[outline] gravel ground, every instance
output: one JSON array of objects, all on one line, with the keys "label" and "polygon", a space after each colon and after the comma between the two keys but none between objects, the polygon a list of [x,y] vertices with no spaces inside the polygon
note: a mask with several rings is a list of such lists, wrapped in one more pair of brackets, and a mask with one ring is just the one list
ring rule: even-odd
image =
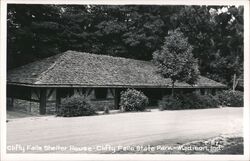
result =
[{"label": "gravel ground", "polygon": [[122,113],[116,114],[95,116],[66,118],[52,116],[36,117],[31,117],[15,119],[9,119],[7,126],[7,152],[30,153],[113,153],[115,148],[121,148],[129,146],[162,145],[166,145],[183,144],[197,140],[206,139],[227,134],[236,134],[242,137],[243,125],[243,108],[218,108],[214,109],[189,110],[169,111],[159,111],[131,113]]}]

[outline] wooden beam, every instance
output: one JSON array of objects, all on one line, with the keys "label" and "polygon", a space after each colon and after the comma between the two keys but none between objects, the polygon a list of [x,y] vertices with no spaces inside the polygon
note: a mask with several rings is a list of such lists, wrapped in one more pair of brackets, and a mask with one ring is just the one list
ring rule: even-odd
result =
[{"label": "wooden beam", "polygon": [[114,98],[115,95],[113,89],[109,88],[108,89],[111,93],[111,94]]},{"label": "wooden beam", "polygon": [[40,101],[39,110],[41,115],[47,114],[46,113],[46,100],[47,102],[46,93],[46,88],[41,88],[40,91]]},{"label": "wooden beam", "polygon": [[89,88],[87,92],[87,96],[89,96],[91,93],[93,89],[94,88]]},{"label": "wooden beam", "polygon": [[40,99],[40,95],[38,90],[39,89],[35,88],[34,91],[35,94],[38,99]]},{"label": "wooden beam", "polygon": [[50,98],[54,91],[54,88],[50,88],[49,91],[48,95],[47,96],[48,100]]}]

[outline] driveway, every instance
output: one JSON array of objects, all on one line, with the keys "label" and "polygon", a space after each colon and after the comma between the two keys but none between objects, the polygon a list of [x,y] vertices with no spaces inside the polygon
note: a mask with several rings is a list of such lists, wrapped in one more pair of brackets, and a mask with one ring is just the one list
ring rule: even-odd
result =
[{"label": "driveway", "polygon": [[[45,152],[45,151],[38,148],[46,146],[53,147],[45,153],[58,152],[56,153],[65,152],[80,152],[59,148],[72,146],[77,147],[93,147],[101,145],[123,146],[134,145],[148,145],[160,143],[169,144],[183,143],[195,140],[213,137],[224,134],[233,134],[242,135],[243,127],[243,108],[219,108],[215,109],[188,110],[172,111],[157,111],[149,112],[127,113],[83,117],[65,118],[52,116],[23,118],[17,119],[11,119],[7,124],[7,142],[8,152]],[[31,149],[31,147],[37,147],[37,149]],[[27,149],[23,151],[21,147],[22,147]]]}]

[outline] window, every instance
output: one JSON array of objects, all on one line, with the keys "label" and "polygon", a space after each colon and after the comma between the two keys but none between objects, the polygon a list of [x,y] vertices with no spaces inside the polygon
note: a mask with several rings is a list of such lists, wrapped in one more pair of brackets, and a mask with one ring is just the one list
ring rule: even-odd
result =
[{"label": "window", "polygon": [[205,89],[200,89],[200,91],[201,95],[205,95]]},{"label": "window", "polygon": [[107,97],[107,89],[101,88],[97,89],[95,89],[95,98],[98,99],[106,99]]},{"label": "window", "polygon": [[216,95],[216,89],[212,89],[212,95]]}]

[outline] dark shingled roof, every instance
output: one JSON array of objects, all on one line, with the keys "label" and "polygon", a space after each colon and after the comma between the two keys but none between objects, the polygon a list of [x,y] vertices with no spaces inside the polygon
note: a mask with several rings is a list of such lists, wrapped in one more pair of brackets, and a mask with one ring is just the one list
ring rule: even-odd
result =
[{"label": "dark shingled roof", "polygon": [[[138,87],[167,88],[171,88],[171,80],[164,78],[158,73],[156,72],[157,68],[150,62],[103,55],[90,54],[81,52],[69,51],[38,61],[25,65],[9,71],[7,75],[7,83],[27,86],[50,87]],[[225,88],[225,85],[222,84],[201,76],[196,85],[192,86],[183,82],[176,82],[175,84],[176,88]]]}]

